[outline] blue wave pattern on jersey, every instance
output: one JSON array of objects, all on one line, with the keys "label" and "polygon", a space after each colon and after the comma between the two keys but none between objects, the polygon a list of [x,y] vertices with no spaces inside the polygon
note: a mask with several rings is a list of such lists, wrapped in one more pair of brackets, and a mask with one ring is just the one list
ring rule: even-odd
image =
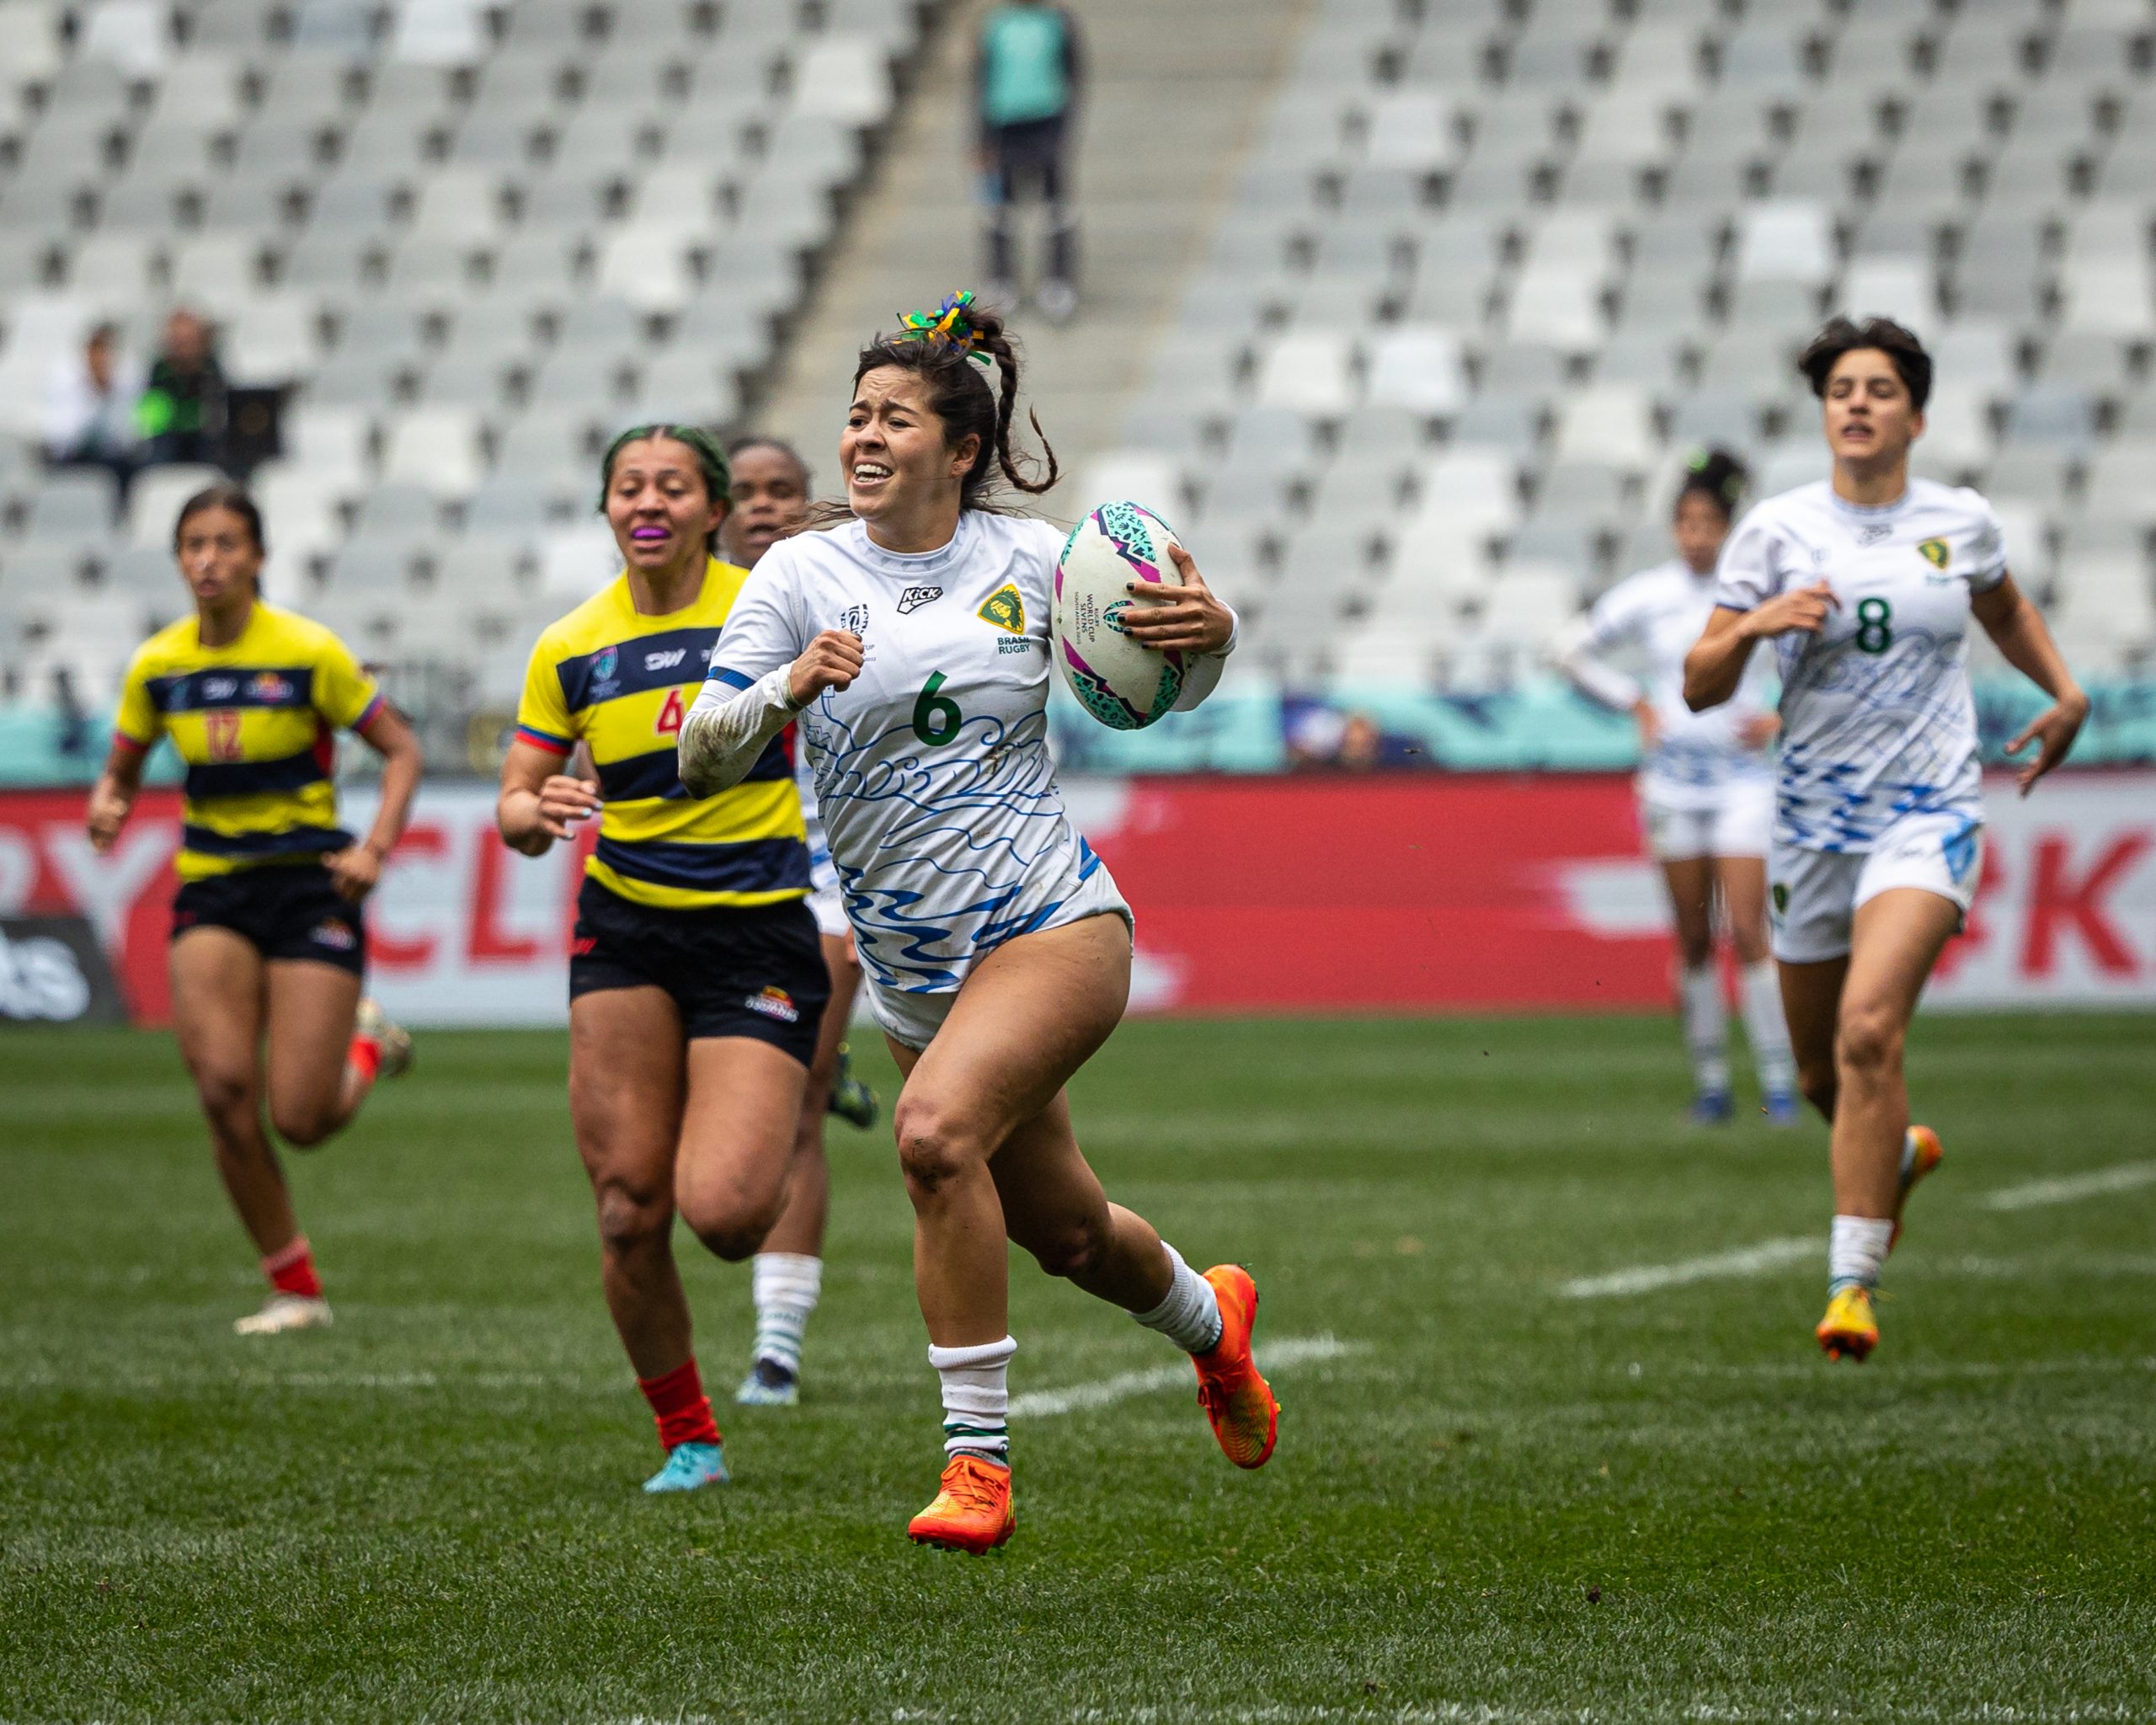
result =
[{"label": "blue wave pattern on jersey", "polygon": [[[1938,676],[1943,638],[1912,628],[1883,655],[1864,654],[1846,644],[1826,649],[1800,636],[1778,638],[1785,707],[1811,693],[1831,693],[1854,703],[1857,712],[1839,729],[1830,756],[1798,740],[1785,739],[1780,751],[1776,837],[1782,843],[1831,853],[1867,850],[1897,819],[1967,808],[1980,794],[1979,766],[1965,744],[1975,719],[1966,679]],[[1958,668],[1964,649],[1955,641],[1944,658]]]},{"label": "blue wave pattern on jersey", "polygon": [[[1043,927],[1063,905],[1065,869],[1056,866],[1056,852],[1070,832],[1046,745],[1046,713],[1031,714],[1010,728],[991,715],[963,720],[958,734],[934,751],[877,760],[874,750],[890,734],[862,737],[831,712],[827,697],[802,721],[811,742],[819,801],[830,825],[845,821],[854,806],[885,804],[877,819],[889,822],[868,868],[837,867],[862,964],[879,986],[902,992],[947,992],[957,989],[971,962],[1011,937]],[[867,885],[871,873],[884,878],[926,871],[941,878],[934,916],[922,914],[930,895],[916,887]],[[1027,823],[1020,831],[980,839],[974,816],[990,809]],[[1075,879],[1087,878],[1097,862],[1080,840],[1082,861]]]}]

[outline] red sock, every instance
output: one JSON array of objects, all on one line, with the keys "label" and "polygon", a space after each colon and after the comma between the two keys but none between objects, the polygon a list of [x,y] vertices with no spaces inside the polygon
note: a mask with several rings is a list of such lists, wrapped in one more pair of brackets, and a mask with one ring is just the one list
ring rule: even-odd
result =
[{"label": "red sock", "polygon": [[304,1235],[300,1235],[282,1249],[261,1259],[261,1268],[277,1292],[303,1297],[321,1298],[323,1290],[312,1260],[310,1244]]},{"label": "red sock", "polygon": [[680,1366],[656,1378],[638,1380],[638,1386],[653,1410],[661,1443],[670,1451],[681,1444],[693,1442],[718,1445],[722,1440],[709,1401],[702,1391],[697,1368],[693,1358]]},{"label": "red sock", "polygon": [[377,1077],[382,1058],[382,1045],[377,1038],[355,1035],[348,1050],[347,1065],[360,1071],[371,1085]]}]

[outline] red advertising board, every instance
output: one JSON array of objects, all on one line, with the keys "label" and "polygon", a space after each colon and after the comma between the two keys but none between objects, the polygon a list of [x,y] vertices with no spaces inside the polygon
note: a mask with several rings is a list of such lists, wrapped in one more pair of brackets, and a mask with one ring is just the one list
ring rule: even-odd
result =
[{"label": "red advertising board", "polygon": [[[1066,788],[1073,814],[1114,872],[1139,919],[1135,1005],[1144,1011],[1386,1011],[1636,1008],[1667,1001],[1669,950],[1658,876],[1641,857],[1629,782],[1618,776],[1168,778],[1074,782]],[[2156,772],[2062,774],[2022,802],[2004,778],[1990,782],[1983,884],[1969,933],[1948,948],[1933,1005],[2156,1003]],[[430,785],[371,907],[374,989],[414,1023],[553,1023],[563,1019],[567,936],[579,860],[564,851],[535,862],[505,852],[493,834],[490,787]],[[179,809],[171,793],[147,793],[119,847],[99,858],[82,835],[79,793],[0,795],[0,915],[81,913],[108,943],[138,1015],[154,1022],[165,1012],[163,952]],[[353,797],[347,824],[365,821],[368,799]]]}]

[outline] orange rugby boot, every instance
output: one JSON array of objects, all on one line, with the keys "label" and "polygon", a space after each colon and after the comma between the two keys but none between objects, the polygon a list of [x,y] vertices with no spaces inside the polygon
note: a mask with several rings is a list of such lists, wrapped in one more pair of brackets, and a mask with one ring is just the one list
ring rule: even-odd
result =
[{"label": "orange rugby boot", "polygon": [[1925,1125],[1912,1124],[1906,1133],[1904,1161],[1897,1199],[1893,1228],[1887,1249],[1891,1252],[1902,1231],[1902,1210],[1916,1184],[1937,1167],[1943,1158],[1943,1146],[1935,1130]]},{"label": "orange rugby boot", "polygon": [[1193,1356],[1199,1381],[1198,1402],[1207,1413],[1221,1450],[1235,1466],[1250,1470],[1260,1467],[1271,1457],[1277,1439],[1278,1403],[1252,1359],[1251,1341],[1259,1296],[1251,1276],[1239,1265],[1224,1264],[1208,1269],[1203,1277],[1216,1292],[1222,1320],[1221,1338],[1210,1352]]},{"label": "orange rugby boot", "polygon": [[977,1455],[961,1454],[952,1456],[943,1471],[937,1498],[910,1522],[909,1537],[916,1543],[981,1556],[1007,1541],[1015,1528],[1010,1469]]},{"label": "orange rugby boot", "polygon": [[1826,1314],[1815,1330],[1816,1338],[1829,1359],[1863,1361],[1879,1343],[1879,1333],[1872,1295],[1860,1285],[1851,1285],[1833,1295]]}]

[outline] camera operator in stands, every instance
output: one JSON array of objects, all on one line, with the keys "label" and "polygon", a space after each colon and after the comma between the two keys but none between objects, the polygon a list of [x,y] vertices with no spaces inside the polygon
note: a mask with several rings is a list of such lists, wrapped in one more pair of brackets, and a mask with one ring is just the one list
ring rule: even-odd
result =
[{"label": "camera operator in stands", "polygon": [[222,467],[225,457],[227,382],[216,352],[211,326],[197,312],[180,307],[167,318],[163,348],[153,362],[137,410],[137,423],[148,445],[148,464],[196,463]]}]

